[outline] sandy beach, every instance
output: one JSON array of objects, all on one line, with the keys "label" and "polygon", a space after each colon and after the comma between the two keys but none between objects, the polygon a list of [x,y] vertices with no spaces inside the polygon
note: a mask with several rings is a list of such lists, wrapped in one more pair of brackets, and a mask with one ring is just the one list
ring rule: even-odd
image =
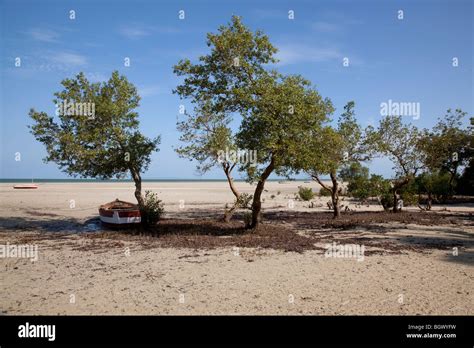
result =
[{"label": "sandy beach", "polygon": [[[272,182],[267,183],[263,206],[266,213],[274,214],[275,218],[267,221],[270,230],[276,225],[291,228],[301,238],[314,238],[315,249],[295,252],[278,249],[231,246],[208,248],[190,248],[159,245],[159,237],[122,235],[118,232],[104,232],[97,218],[99,205],[117,198],[133,202],[133,183],[40,183],[38,190],[14,190],[11,184],[0,183],[0,245],[37,245],[37,262],[26,258],[8,257],[0,258],[0,287],[1,291],[0,310],[2,314],[255,314],[312,314],[319,315],[352,314],[358,315],[427,314],[447,315],[474,314],[474,239],[473,206],[468,204],[433,208],[443,217],[442,224],[432,225],[411,220],[371,224],[369,228],[357,226],[338,229],[327,228],[293,217],[302,216],[309,219],[313,214],[328,213],[325,197],[315,199],[312,208],[305,202],[294,199],[300,185],[320,190],[315,182],[288,181],[284,183]],[[216,219],[223,214],[225,204],[234,200],[225,182],[145,182],[143,188],[157,193],[165,205],[167,219]],[[363,259],[326,257],[324,249],[328,243],[345,243],[364,245],[365,251]],[[347,198],[343,203],[353,212],[381,212],[380,206],[357,206]],[[236,186],[243,192],[252,193],[253,186],[239,181]],[[424,215],[418,208],[407,208],[410,213]],[[215,236],[211,238],[225,240],[229,236]]]}]

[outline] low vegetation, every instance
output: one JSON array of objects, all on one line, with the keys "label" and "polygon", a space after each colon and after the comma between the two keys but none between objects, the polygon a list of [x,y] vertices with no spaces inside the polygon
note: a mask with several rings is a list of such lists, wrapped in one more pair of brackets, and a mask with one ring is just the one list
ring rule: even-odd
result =
[{"label": "low vegetation", "polygon": [[298,195],[301,200],[305,201],[309,201],[314,198],[316,194],[313,192],[312,188],[299,186],[301,187],[299,187]]},{"label": "low vegetation", "polygon": [[161,218],[164,212],[164,206],[161,200],[159,200],[157,194],[153,192],[149,191],[145,191],[144,205],[141,211],[141,221],[144,226],[149,227],[154,226]]}]

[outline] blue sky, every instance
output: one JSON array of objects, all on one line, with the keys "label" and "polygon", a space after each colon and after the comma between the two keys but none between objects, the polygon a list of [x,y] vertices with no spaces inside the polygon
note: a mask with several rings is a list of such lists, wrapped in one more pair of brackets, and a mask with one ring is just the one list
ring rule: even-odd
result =
[{"label": "blue sky", "polygon": [[[431,127],[448,108],[460,108],[473,115],[473,2],[468,0],[350,1],[196,1],[89,1],[47,1],[0,0],[0,56],[0,178],[67,178],[53,163],[43,164],[45,150],[28,131],[28,110],[32,107],[52,114],[55,110],[52,94],[60,89],[60,81],[82,70],[93,81],[105,80],[115,69],[124,74],[139,88],[142,99],[139,110],[142,130],[149,137],[162,134],[161,151],[155,154],[145,178],[197,178],[194,164],[177,156],[172,147],[179,144],[176,123],[179,105],[183,103],[171,92],[178,82],[172,71],[172,66],[185,56],[193,60],[209,51],[204,41],[207,32],[216,32],[218,26],[228,23],[232,14],[240,15],[252,30],[261,29],[269,36],[273,44],[280,49],[278,56],[281,60],[275,67],[284,73],[298,73],[311,80],[321,94],[334,102],[337,117],[348,100],[355,100],[357,118],[364,127],[381,119],[380,104],[389,100],[420,103],[421,113],[418,121],[406,116],[406,121],[421,127]],[[371,171],[388,176],[393,175],[391,163],[384,158],[372,161]],[[213,171],[203,178],[222,178],[220,171]],[[124,67],[124,57],[130,57],[131,67]],[[185,20],[178,19],[179,10],[185,10]],[[294,10],[295,20],[288,19],[288,10]],[[21,67],[15,67],[15,57],[21,57]],[[453,56],[458,58],[459,67],[452,67]],[[343,67],[343,57],[349,58],[349,67]],[[70,9],[75,11],[76,19],[69,19]],[[21,152],[21,161],[15,161],[16,152]],[[403,20],[397,19],[399,10],[403,11]]]}]

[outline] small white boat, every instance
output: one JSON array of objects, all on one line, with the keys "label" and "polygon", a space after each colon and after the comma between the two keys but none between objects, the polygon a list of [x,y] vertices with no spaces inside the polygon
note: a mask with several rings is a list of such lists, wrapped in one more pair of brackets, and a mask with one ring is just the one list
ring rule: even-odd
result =
[{"label": "small white boat", "polygon": [[38,187],[38,185],[34,184],[22,184],[20,185],[16,185],[12,187],[15,189],[37,189]]},{"label": "small white boat", "polygon": [[123,201],[116,199],[117,200],[104,204],[99,207],[99,213],[101,222],[107,225],[118,226],[128,225],[133,224],[137,224],[141,222],[141,217],[139,209],[137,204],[132,203]]}]

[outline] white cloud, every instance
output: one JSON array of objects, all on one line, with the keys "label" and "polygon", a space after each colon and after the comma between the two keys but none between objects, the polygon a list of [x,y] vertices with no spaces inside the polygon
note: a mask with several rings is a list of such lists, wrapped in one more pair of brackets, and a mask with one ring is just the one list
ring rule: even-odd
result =
[{"label": "white cloud", "polygon": [[38,41],[54,43],[54,42],[58,42],[58,39],[60,35],[56,32],[48,29],[35,28],[29,31],[29,35],[34,39]]},{"label": "white cloud", "polygon": [[150,35],[149,31],[142,28],[137,27],[133,26],[126,26],[128,27],[123,27],[119,29],[120,34],[130,39],[135,39]]},{"label": "white cloud", "polygon": [[333,23],[323,21],[319,21],[311,24],[311,28],[316,31],[321,32],[326,32],[324,33],[332,32],[336,32],[340,30],[341,28],[340,26]]},{"label": "white cloud", "polygon": [[285,65],[303,63],[315,63],[342,59],[343,55],[338,49],[330,47],[320,47],[304,44],[291,44],[287,45],[275,45],[280,48],[276,56],[280,60],[279,65]]},{"label": "white cloud", "polygon": [[251,14],[256,18],[261,20],[266,19],[276,19],[278,18],[283,19],[288,19],[288,10],[284,10],[280,11],[275,9],[255,9],[251,11]]},{"label": "white cloud", "polygon": [[67,52],[58,52],[54,54],[52,54],[49,58],[55,63],[67,66],[81,66],[86,65],[87,61],[86,57],[78,54]]},{"label": "white cloud", "polygon": [[146,26],[135,24],[129,24],[131,25],[119,27],[119,33],[123,36],[129,39],[137,39],[157,33],[162,34],[171,34],[180,33],[182,30],[178,28],[167,26],[169,27],[162,27]]},{"label": "white cloud", "polygon": [[155,85],[149,85],[147,86],[142,86],[138,87],[138,92],[141,97],[146,97],[160,94],[164,92],[164,90],[161,86]]}]

